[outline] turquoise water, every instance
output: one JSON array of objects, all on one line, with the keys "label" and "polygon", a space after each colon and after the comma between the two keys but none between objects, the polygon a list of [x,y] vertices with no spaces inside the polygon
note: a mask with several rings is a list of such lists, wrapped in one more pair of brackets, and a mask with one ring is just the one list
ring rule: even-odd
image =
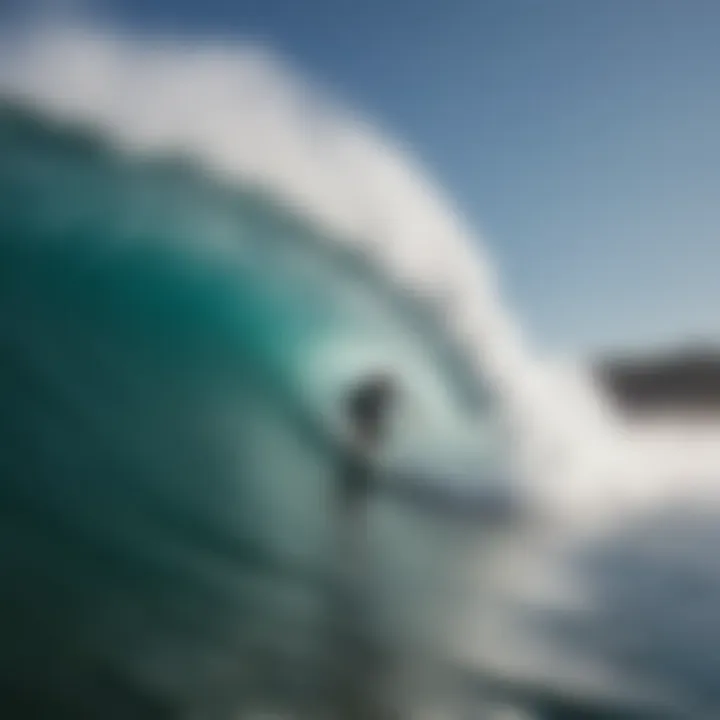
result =
[{"label": "turquoise water", "polygon": [[[415,475],[419,467],[433,480],[496,475],[504,451],[497,404],[423,302],[384,280],[363,257],[253,188],[224,185],[187,159],[123,154],[91,129],[60,125],[31,110],[8,104],[0,108],[0,448],[3,546],[0,669],[9,711],[20,717],[227,717],[257,707],[278,711],[316,707],[323,692],[325,640],[334,547],[332,500],[343,427],[337,409],[344,394],[363,375],[381,369],[398,378],[402,397],[379,465],[387,477]],[[467,528],[409,512],[381,498],[370,507],[366,601],[370,625],[396,656],[446,655],[443,643],[463,586],[462,559],[472,546]],[[481,426],[489,442],[477,442]]]}]

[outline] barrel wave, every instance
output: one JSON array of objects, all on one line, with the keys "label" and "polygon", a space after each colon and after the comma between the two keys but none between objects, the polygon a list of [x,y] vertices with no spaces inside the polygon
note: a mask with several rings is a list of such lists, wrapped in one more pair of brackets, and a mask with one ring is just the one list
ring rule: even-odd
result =
[{"label": "barrel wave", "polygon": [[[343,427],[336,407],[345,390],[366,372],[387,371],[401,378],[402,399],[381,464],[388,476],[414,477],[418,466],[461,478],[497,475],[500,437],[496,402],[443,333],[429,309],[383,280],[361,256],[257,189],[222,182],[185,159],[126,155],[94,129],[60,122],[30,108],[6,101],[0,110],[0,270],[3,544],[14,549],[0,563],[6,595],[1,616],[3,690],[17,717],[92,717],[231,717],[241,711],[317,707],[327,669],[327,600],[333,580],[332,488]],[[442,646],[462,584],[460,566],[468,529],[418,516],[381,499],[370,511],[368,541],[373,569],[365,584],[374,632],[391,639],[395,654],[448,654]]]}]

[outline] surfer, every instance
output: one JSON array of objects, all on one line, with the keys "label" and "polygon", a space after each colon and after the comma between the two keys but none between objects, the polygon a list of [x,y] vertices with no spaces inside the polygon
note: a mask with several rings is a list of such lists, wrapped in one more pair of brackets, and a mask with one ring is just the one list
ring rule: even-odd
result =
[{"label": "surfer", "polygon": [[340,479],[341,514],[352,524],[356,521],[358,515],[362,514],[365,501],[372,491],[375,484],[375,477],[372,471],[372,461],[384,438],[391,406],[397,393],[394,381],[389,375],[377,374],[365,380],[351,390],[347,398],[346,411],[350,427],[350,440],[348,452],[345,458],[345,467]]},{"label": "surfer", "polygon": [[386,678],[382,668],[387,660],[387,652],[375,642],[378,634],[371,624],[370,600],[366,593],[371,585],[364,551],[368,506],[377,484],[377,475],[374,467],[376,456],[386,434],[388,418],[396,392],[395,383],[388,374],[375,374],[352,388],[346,399],[344,410],[350,434],[345,451],[341,457],[336,493],[336,559],[335,578],[337,582],[331,619],[334,631],[331,675],[335,698],[333,703],[333,720],[373,720],[387,717],[383,688]]}]

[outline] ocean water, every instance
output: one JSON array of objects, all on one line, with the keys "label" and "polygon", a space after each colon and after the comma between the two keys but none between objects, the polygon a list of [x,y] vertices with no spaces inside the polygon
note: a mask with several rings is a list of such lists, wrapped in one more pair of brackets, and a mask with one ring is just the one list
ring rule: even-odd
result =
[{"label": "ocean water", "polygon": [[[354,115],[341,111],[261,48],[156,38],[135,39],[86,27],[52,27],[5,36],[0,67],[0,532],[3,536],[0,665],[2,718],[143,718],[334,717],[327,704],[336,674],[378,671],[364,692],[403,718],[507,717],[510,711],[537,718],[715,717],[720,705],[714,686],[715,590],[713,564],[703,552],[714,532],[715,454],[690,467],[687,440],[674,447],[626,427],[577,368],[555,368],[535,360],[502,304],[492,266],[440,193],[407,156]],[[370,498],[360,557],[339,556],[336,493],[347,435],[341,402],[356,383],[378,371],[393,376],[400,392],[387,437],[375,460],[380,489]],[[373,639],[376,656],[358,668],[331,640],[338,622]],[[338,619],[331,603],[343,572],[358,582],[355,608]]]}]

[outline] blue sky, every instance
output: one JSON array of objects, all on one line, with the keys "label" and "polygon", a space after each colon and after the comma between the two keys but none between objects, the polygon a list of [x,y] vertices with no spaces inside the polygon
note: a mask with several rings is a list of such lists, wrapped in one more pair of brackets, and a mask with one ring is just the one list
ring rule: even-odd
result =
[{"label": "blue sky", "polygon": [[440,182],[473,227],[482,232],[500,268],[508,301],[534,339],[545,346],[584,352],[598,348],[653,345],[720,336],[720,4],[715,0],[284,0],[102,0],[112,17],[136,27],[260,37],[411,147]]}]

